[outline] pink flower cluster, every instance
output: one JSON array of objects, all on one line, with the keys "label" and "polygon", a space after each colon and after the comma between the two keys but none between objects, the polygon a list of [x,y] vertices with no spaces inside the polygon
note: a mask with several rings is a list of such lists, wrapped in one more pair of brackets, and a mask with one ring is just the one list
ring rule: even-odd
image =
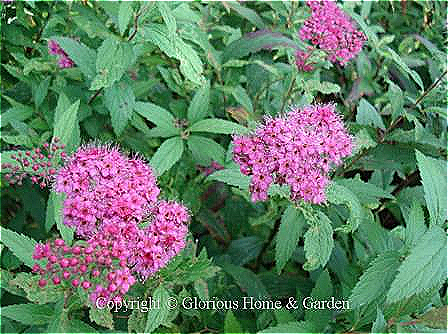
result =
[{"label": "pink flower cluster", "polygon": [[[339,8],[334,0],[315,0],[311,1],[306,1],[311,10],[311,16],[307,18],[299,32],[299,37],[304,41],[310,41],[314,47],[318,48],[327,54],[327,59],[334,63],[338,63],[343,66],[360,52],[366,40],[366,36],[361,32],[357,30],[350,17]],[[308,57],[308,53],[302,52],[296,55],[297,63],[305,62]]]},{"label": "pink flower cluster", "polygon": [[75,226],[78,235],[88,237],[95,233],[99,223],[106,223],[115,219],[127,222],[133,221],[137,222],[142,220],[148,213],[149,208],[155,204],[160,191],[156,183],[156,179],[150,167],[142,159],[125,157],[118,149],[105,146],[96,146],[92,145],[80,149],[72,155],[58,173],[56,177],[55,191],[67,194],[64,204],[64,223],[69,226]]},{"label": "pink flower cluster", "polygon": [[139,158],[131,158],[124,155],[115,147],[89,145],[80,149],[67,159],[65,166],[59,170],[56,179],[55,190],[66,194],[64,205],[64,223],[70,226],[75,226],[77,234],[85,240],[86,246],[67,247],[59,240],[51,243],[37,245],[34,256],[36,260],[47,259],[45,269],[35,265],[35,271],[41,274],[40,286],[45,286],[49,280],[58,285],[62,280],[70,280],[70,285],[75,288],[79,287],[88,290],[93,304],[101,296],[103,301],[120,300],[128,290],[136,281],[136,277],[146,279],[168,263],[170,259],[185,247],[185,240],[188,230],[189,212],[183,205],[172,201],[158,200],[159,191],[152,169]]},{"label": "pink flower cluster", "polygon": [[51,143],[46,142],[40,147],[30,150],[24,152],[20,151],[10,156],[16,163],[3,163],[1,166],[3,170],[7,170],[5,177],[6,181],[10,184],[15,184],[22,185],[24,179],[30,177],[32,182],[39,185],[42,189],[50,184],[57,171],[57,166],[54,165],[54,160],[59,154],[62,159],[67,155],[63,150],[66,146],[63,144],[59,144],[59,137],[54,137]]},{"label": "pink flower cluster", "polygon": [[73,61],[59,45],[56,41],[52,40],[48,40],[48,51],[50,55],[59,55],[58,64],[60,68],[69,68],[74,66],[75,65]]},{"label": "pink flower cluster", "polygon": [[294,108],[284,116],[275,118],[267,118],[264,123],[250,136],[234,136],[234,159],[240,166],[242,174],[251,176],[250,190],[253,201],[266,200],[268,196],[268,190],[271,184],[289,185],[291,200],[296,201],[301,199],[307,202],[318,204],[325,201],[325,189],[329,181],[328,173],[332,166],[341,164],[341,159],[351,154],[353,145],[352,140],[347,132],[341,119],[335,112],[335,106],[331,104],[307,106],[301,109]]}]

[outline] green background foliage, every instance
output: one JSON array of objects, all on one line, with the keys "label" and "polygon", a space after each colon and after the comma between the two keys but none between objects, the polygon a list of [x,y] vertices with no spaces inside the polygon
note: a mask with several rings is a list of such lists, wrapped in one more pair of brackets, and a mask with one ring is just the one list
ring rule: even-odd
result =
[{"label": "green background foliage", "polygon": [[[304,47],[297,34],[309,11],[304,2],[122,2],[64,1],[46,2],[2,2],[1,15],[1,128],[2,162],[9,162],[12,153],[38,146],[54,136],[60,137],[70,152],[91,141],[119,144],[125,151],[145,157],[156,171],[164,197],[182,201],[193,213],[187,248],[147,282],[134,285],[128,298],[184,299],[227,300],[255,297],[286,302],[291,296],[299,301],[299,309],[274,311],[161,309],[112,312],[91,308],[82,294],[70,294],[59,287],[37,288],[37,277],[30,273],[31,253],[36,242],[61,236],[70,244],[74,239],[73,230],[62,224],[62,197],[26,182],[22,187],[10,186],[2,179],[1,288],[2,332],[104,332],[109,331],[162,332],[446,332],[446,230],[447,204],[446,21],[446,2],[420,1],[340,2],[341,6],[356,22],[369,39],[359,56],[343,67],[321,60],[312,72],[299,72],[295,65],[295,49]],[[333,181],[327,191],[328,203],[322,206],[290,204],[287,189],[271,186],[269,202],[250,203],[247,177],[242,175],[232,159],[231,134],[248,132],[265,116],[276,116],[292,105],[300,106],[334,101],[356,143],[355,153],[331,173]],[[301,299],[311,296],[315,299],[335,298],[350,301],[350,310],[308,310],[301,307]],[[46,48],[48,39],[56,40],[77,66],[61,70]],[[206,177],[198,166],[208,167],[213,160],[225,168]]]}]

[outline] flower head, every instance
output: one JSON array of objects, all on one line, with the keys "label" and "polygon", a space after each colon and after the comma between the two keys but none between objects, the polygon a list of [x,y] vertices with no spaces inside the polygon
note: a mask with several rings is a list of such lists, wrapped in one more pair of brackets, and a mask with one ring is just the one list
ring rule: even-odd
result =
[{"label": "flower head", "polygon": [[293,201],[301,200],[317,204],[325,201],[325,189],[329,181],[328,172],[333,165],[338,165],[342,162],[342,158],[352,154],[352,140],[345,129],[340,117],[336,113],[333,104],[307,106],[301,109],[294,108],[282,117],[265,119],[264,123],[250,136],[234,136],[234,160],[240,165],[240,169],[243,174],[251,176],[250,190],[253,201],[266,200],[268,196],[268,190],[272,183],[281,185],[285,184],[290,186],[290,196]]},{"label": "flower head", "polygon": [[299,32],[299,37],[304,41],[308,40],[316,47],[326,52],[328,60],[334,63],[337,62],[343,66],[351,59],[355,57],[361,50],[366,40],[366,36],[361,32],[357,30],[350,17],[339,8],[334,0],[306,1],[311,10],[311,16],[307,18]]}]

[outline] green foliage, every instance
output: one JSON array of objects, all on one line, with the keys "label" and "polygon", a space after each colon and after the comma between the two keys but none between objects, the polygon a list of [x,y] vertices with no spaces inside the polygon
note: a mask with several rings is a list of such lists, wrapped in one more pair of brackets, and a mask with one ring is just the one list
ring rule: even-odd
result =
[{"label": "green foliage", "polygon": [[329,259],[334,246],[333,235],[333,229],[331,225],[331,222],[327,216],[322,212],[318,212],[318,216],[315,221],[311,222],[311,225],[304,236],[304,246],[305,256],[307,261],[304,265],[304,269],[310,271],[317,269],[320,266],[325,266]]},{"label": "green foliage", "polygon": [[32,267],[34,263],[32,256],[36,243],[36,241],[32,239],[25,235],[17,233],[11,230],[1,227],[1,240],[2,244],[9,248],[23,263],[29,267]]},{"label": "green foliage", "polygon": [[3,307],[2,308],[2,315],[13,320],[17,321],[26,325],[41,325],[46,324],[50,322],[54,313],[54,309],[51,307],[46,305],[28,304],[17,304]]}]

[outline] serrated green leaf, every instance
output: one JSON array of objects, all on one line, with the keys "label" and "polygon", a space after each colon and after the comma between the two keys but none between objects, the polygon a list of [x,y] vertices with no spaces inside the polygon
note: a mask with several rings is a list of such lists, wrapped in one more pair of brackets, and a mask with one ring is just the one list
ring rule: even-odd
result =
[{"label": "serrated green leaf", "polygon": [[173,311],[168,308],[168,300],[170,297],[169,292],[163,286],[159,286],[159,287],[155,289],[152,298],[160,302],[160,308],[151,308],[147,315],[147,319],[145,329],[145,333],[150,333],[156,329],[168,319],[170,314]]},{"label": "serrated green leaf", "polygon": [[244,108],[247,112],[253,112],[253,107],[252,102],[246,91],[241,85],[238,85],[232,88],[232,95],[238,103],[240,103]]},{"label": "serrated green leaf", "polygon": [[187,143],[188,147],[192,153],[195,161],[204,166],[209,166],[212,161],[215,161],[223,165],[224,161],[225,152],[224,148],[213,140],[202,136],[192,135],[188,137]]},{"label": "serrated green leaf", "polygon": [[264,29],[265,25],[262,19],[257,13],[257,12],[240,4],[237,2],[223,2],[224,6],[229,7],[236,11],[239,15],[246,19],[259,29]]},{"label": "serrated green leaf", "polygon": [[307,80],[304,82],[304,86],[305,92],[310,93],[314,91],[318,91],[324,94],[338,93],[340,90],[340,86],[336,84],[329,82],[322,82],[318,80]]},{"label": "serrated green leaf", "polygon": [[169,137],[180,134],[179,129],[176,129],[174,125],[175,123],[175,119],[172,114],[165,109],[159,106],[152,103],[146,102],[137,102],[135,105],[135,111],[143,117],[153,123],[157,126],[155,129],[151,129],[151,131],[158,129],[157,134],[161,137]]},{"label": "serrated green leaf", "polygon": [[293,206],[289,206],[282,215],[281,222],[278,233],[277,233],[275,250],[276,268],[279,274],[283,268],[291,257],[298,244],[298,242],[303,232],[305,225],[305,219],[300,211]]},{"label": "serrated green leaf", "polygon": [[110,112],[111,119],[113,128],[116,135],[120,136],[127,125],[129,120],[132,116],[133,111],[135,106],[135,97],[132,88],[127,84],[123,82],[117,82],[112,86],[105,89],[105,93],[104,97],[106,106]]},{"label": "serrated green leaf", "polygon": [[91,84],[90,90],[97,90],[103,88],[111,87],[116,82],[120,80],[125,72],[134,61],[135,57],[134,52],[130,44],[123,42],[121,42],[113,38],[105,39],[98,50],[96,62],[96,75]]},{"label": "serrated green leaf", "polygon": [[394,199],[394,197],[388,192],[380,188],[373,184],[363,181],[359,178],[355,178],[351,179],[346,179],[336,180],[337,184],[341,185],[352,191],[356,195],[359,200],[361,204],[369,208],[377,208],[380,204],[380,199],[386,198],[387,199]]},{"label": "serrated green leaf", "polygon": [[2,307],[1,312],[2,316],[6,317],[24,324],[29,325],[43,325],[49,323],[53,316],[54,312],[54,308],[46,305],[42,305],[27,303],[29,304],[16,304]]},{"label": "serrated green leaf", "polygon": [[[313,332],[323,332],[323,331],[332,317],[332,309],[312,309],[307,309],[305,312],[305,321],[310,324],[313,328]],[[320,275],[311,293],[312,300],[329,300],[329,298],[333,296],[333,288],[329,274],[327,270],[324,270]]]},{"label": "serrated green leaf", "polygon": [[187,115],[188,120],[193,123],[202,119],[208,115],[210,99],[210,83],[211,82],[207,81],[206,85],[197,90],[188,108]]},{"label": "serrated green leaf", "polygon": [[213,181],[219,181],[239,188],[243,190],[247,190],[249,186],[250,181],[250,177],[242,174],[239,169],[226,169],[217,171],[210,175],[206,180]]},{"label": "serrated green leaf", "polygon": [[35,262],[32,258],[34,252],[36,241],[25,235],[23,235],[0,226],[1,234],[1,242],[13,252],[15,256],[21,260],[24,264],[31,268]]},{"label": "serrated green leaf", "polygon": [[400,254],[395,251],[388,251],[379,255],[370,263],[369,267],[362,275],[353,290],[350,297],[350,303],[352,308],[359,308],[360,306],[369,304],[384,296],[388,290],[397,273],[400,263]]},{"label": "serrated green leaf", "polygon": [[113,317],[111,312],[108,308],[102,309],[97,308],[96,306],[92,305],[90,308],[89,313],[89,317],[92,322],[94,322],[99,325],[107,328],[112,329],[114,328],[114,324]]},{"label": "serrated green leaf", "polygon": [[129,1],[122,1],[119,6],[118,17],[118,25],[120,33],[123,36],[126,30],[133,15],[133,2]]},{"label": "serrated green leaf", "polygon": [[49,76],[42,80],[35,88],[34,86],[33,93],[34,103],[37,109],[38,108],[40,107],[48,93],[48,89],[51,81],[51,76]]},{"label": "serrated green leaf", "polygon": [[291,322],[274,326],[258,332],[259,334],[264,333],[309,333],[313,332],[312,328],[314,327],[305,321],[299,321],[297,322]]},{"label": "serrated green leaf", "polygon": [[325,214],[319,211],[317,214],[318,218],[308,229],[304,236],[304,249],[307,262],[303,266],[305,270],[310,271],[316,269],[320,266],[324,267],[328,261],[334,246],[333,233],[331,222]]},{"label": "serrated green leaf", "polygon": [[260,298],[266,300],[269,296],[268,292],[262,281],[260,279],[255,273],[245,268],[231,264],[225,263],[222,267],[224,271],[225,271],[234,278],[235,281],[241,289],[242,291],[246,292],[248,296],[256,298]]},{"label": "serrated green leaf", "polygon": [[439,225],[443,225],[447,218],[447,165],[446,161],[438,160],[424,155],[416,149],[417,162],[425,193],[425,198],[431,220],[431,224]]},{"label": "serrated green leaf", "polygon": [[67,244],[67,245],[71,245],[73,241],[74,235],[74,227],[69,227],[64,224],[63,212],[64,204],[64,198],[65,198],[64,194],[60,194],[53,192],[50,193],[49,201],[52,201],[52,205],[54,212],[53,214],[56,225],[63,239]]},{"label": "serrated green leaf", "polygon": [[373,324],[372,327],[371,333],[382,333],[386,332],[387,326],[387,325],[386,321],[382,312],[379,308],[377,308],[377,312],[376,319]]},{"label": "serrated green leaf", "polygon": [[56,41],[60,46],[67,54],[79,68],[88,79],[92,79],[96,73],[96,65],[95,67],[96,59],[96,52],[83,44],[70,38],[64,37],[53,37],[52,39]]},{"label": "serrated green leaf", "polygon": [[162,175],[166,171],[170,169],[181,157],[183,152],[184,146],[183,140],[179,137],[174,137],[164,141],[160,147],[157,150],[151,159],[150,164],[153,168],[158,176]]},{"label": "serrated green leaf", "polygon": [[53,303],[63,298],[64,294],[63,286],[59,285],[55,286],[56,285],[48,284],[43,288],[39,287],[38,283],[40,276],[27,273],[21,272],[8,282],[11,287],[19,288],[25,291],[27,299],[35,303],[42,304]]},{"label": "serrated green leaf", "polygon": [[190,127],[190,131],[195,132],[205,132],[221,134],[243,134],[248,132],[248,129],[240,124],[225,120],[216,118],[212,118],[210,119],[205,119],[198,122],[194,124]]},{"label": "serrated green leaf", "polygon": [[374,106],[370,104],[367,100],[361,99],[357,109],[356,120],[357,124],[366,125],[385,130],[385,126],[383,121],[380,115]]},{"label": "serrated green leaf", "polygon": [[390,304],[423,292],[439,286],[446,280],[446,263],[447,259],[446,246],[447,243],[446,234],[440,227],[432,226],[423,236],[412,250],[410,254],[404,261],[399,268],[399,272],[392,284],[387,296],[386,302]]},{"label": "serrated green leaf", "polygon": [[242,333],[243,331],[241,326],[238,320],[235,316],[231,310],[228,310],[225,317],[224,324],[224,332],[227,333]]},{"label": "serrated green leaf", "polygon": [[72,152],[75,148],[79,146],[80,142],[80,131],[78,121],[78,112],[80,104],[80,100],[77,100],[75,103],[71,104],[67,97],[63,94],[60,94],[57,105],[55,113],[53,136],[59,138],[61,143],[65,143],[67,152]]},{"label": "serrated green leaf", "polygon": [[344,186],[340,185],[333,181],[326,189],[327,198],[330,203],[339,204],[344,204],[348,206],[350,210],[350,218],[348,221],[348,225],[335,230],[341,230],[346,232],[350,231],[354,231],[357,229],[363,218],[363,212],[362,207],[356,195],[349,189]]},{"label": "serrated green leaf", "polygon": [[410,209],[409,213],[402,212],[406,223],[405,236],[405,241],[408,246],[415,246],[420,238],[423,236],[427,229],[425,225],[424,213],[422,207],[418,204],[416,200],[414,200]]}]

